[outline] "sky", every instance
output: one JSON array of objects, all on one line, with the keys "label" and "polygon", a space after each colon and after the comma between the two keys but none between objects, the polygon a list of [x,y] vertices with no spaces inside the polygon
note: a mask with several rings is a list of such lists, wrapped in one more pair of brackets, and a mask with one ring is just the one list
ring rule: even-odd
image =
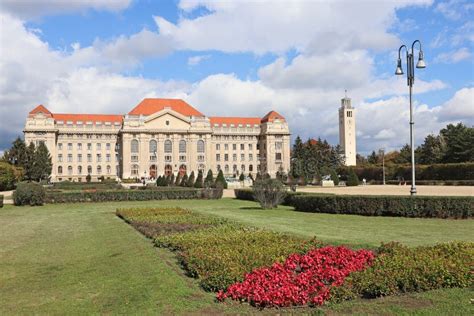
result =
[{"label": "sky", "polygon": [[[28,112],[40,103],[56,113],[99,113],[126,114],[145,97],[182,98],[208,116],[264,116],[269,110],[275,110],[287,118],[293,140],[298,134],[304,139],[322,137],[334,145],[338,143],[338,109],[346,91],[356,109],[357,151],[363,154],[382,148],[388,150],[397,149],[409,142],[409,104],[406,76],[394,76],[400,44],[410,46],[417,39],[421,41],[427,68],[415,70],[414,99],[415,135],[417,145],[430,133],[436,133],[447,124],[461,122],[470,126],[474,125],[474,2],[467,0],[436,1],[432,0],[234,1],[185,0],[179,1],[125,0],[1,0],[0,5],[0,152],[6,150],[17,136],[21,135]],[[405,54],[403,50],[403,66],[406,71]],[[420,47],[415,45],[416,58]]]}]

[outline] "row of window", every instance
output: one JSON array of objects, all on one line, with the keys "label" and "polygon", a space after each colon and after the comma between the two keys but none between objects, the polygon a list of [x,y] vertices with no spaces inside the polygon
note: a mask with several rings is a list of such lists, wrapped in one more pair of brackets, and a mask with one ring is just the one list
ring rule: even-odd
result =
[{"label": "row of window", "polygon": [[[237,173],[239,171],[242,173],[246,172],[246,167],[243,163],[241,166],[240,170],[238,170],[238,166],[234,164],[232,168],[233,173]],[[230,166],[226,164],[225,166],[224,164],[224,173],[229,173],[230,171]],[[254,170],[254,168],[252,164],[250,166],[249,164],[248,172],[253,172]],[[221,165],[217,165],[217,171],[220,171],[221,169]],[[260,171],[260,165],[257,165],[257,171]]]},{"label": "row of window", "polygon": [[[73,173],[73,168],[72,166],[68,166],[66,170],[68,175],[72,175]],[[111,174],[112,172],[112,167],[108,164],[105,169],[106,170],[106,174]],[[77,170],[77,174],[81,175],[82,173],[83,175],[83,167],[78,165]],[[57,171],[58,175],[62,175],[63,173],[63,168],[62,166],[58,166]],[[98,174],[102,174],[102,166],[97,166],[96,169],[96,173]],[[93,170],[92,166],[87,166],[87,174],[92,174]],[[116,169],[116,174],[120,173],[119,172],[119,167],[117,164]]]},{"label": "row of window", "polygon": [[[171,140],[165,140],[164,145],[164,152],[167,153],[172,153],[173,151],[173,144]],[[135,139],[134,138],[131,142],[131,153],[138,153],[139,151],[139,141]],[[186,153],[187,151],[187,143],[184,139],[179,141],[179,145],[178,147],[179,153]],[[152,153],[156,153],[157,151],[157,141],[155,140],[150,140],[149,143],[149,152]],[[205,144],[203,140],[198,140],[197,143],[197,152],[200,153],[204,153],[205,151]]]},{"label": "row of window", "polygon": [[[149,156],[149,161],[152,162],[156,162],[157,160],[157,155],[154,154]],[[139,156],[137,155],[131,155],[131,162],[138,162],[139,160]],[[178,160],[181,162],[186,162],[187,158],[186,155],[179,155],[179,156]],[[198,155],[197,157],[197,161],[200,162],[204,162],[205,160],[205,156],[203,155]],[[171,162],[172,160],[172,156],[170,155],[165,155],[164,158],[165,162]]]},{"label": "row of window", "polygon": [[[102,160],[102,154],[96,154],[96,162],[101,162]],[[67,162],[73,162],[73,156],[72,154],[68,154],[67,157]],[[76,160],[78,162],[82,162],[83,158],[83,156],[82,154],[78,154]],[[106,162],[110,162],[111,160],[111,156],[110,154],[106,154],[105,156],[105,160]],[[87,162],[92,162],[92,154],[87,154]],[[62,154],[58,154],[58,162],[63,162],[63,156]],[[120,160],[119,159],[119,157],[117,153],[115,156],[116,161]]]},{"label": "row of window", "polygon": [[[85,137],[85,139],[93,139],[95,135],[95,139],[103,139],[101,138],[110,139],[115,139],[116,137],[116,135],[112,135],[108,134],[104,135],[98,135],[86,134]],[[83,139],[85,135],[81,134],[61,134],[57,137],[60,139],[65,139],[63,138],[72,139],[74,138],[79,139]]]},{"label": "row of window", "polygon": [[[68,151],[72,151],[73,149],[73,143],[67,143],[67,149]],[[105,145],[105,149],[108,151],[110,151],[112,146],[111,143],[106,143]],[[102,150],[102,144],[100,143],[96,143],[96,150]],[[82,150],[83,146],[82,145],[84,144],[80,143],[77,143],[76,146],[77,146],[77,150]],[[91,151],[93,146],[92,143],[87,143],[87,150]],[[58,143],[57,148],[58,146],[58,150],[62,150],[63,148],[63,143]],[[118,151],[119,147],[119,143],[115,144],[115,150]]]},{"label": "row of window", "polygon": [[[282,157],[282,154],[280,153],[275,153],[275,160],[280,161],[281,161]],[[217,162],[221,161],[221,154],[216,154],[216,160]],[[228,154],[224,154],[224,161],[229,161],[229,156]],[[240,161],[245,161],[245,154],[241,154],[240,157]],[[237,154],[233,154],[232,157],[233,158],[232,161],[237,161]],[[253,161],[253,154],[249,154],[248,161]],[[257,162],[261,158],[260,154],[257,154]],[[262,157],[265,159],[265,155],[264,153]]]}]

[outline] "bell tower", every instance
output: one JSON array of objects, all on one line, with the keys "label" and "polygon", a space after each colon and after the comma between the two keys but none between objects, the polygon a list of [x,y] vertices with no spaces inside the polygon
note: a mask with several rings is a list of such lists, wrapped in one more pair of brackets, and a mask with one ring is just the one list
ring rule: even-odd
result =
[{"label": "bell tower", "polygon": [[341,106],[339,109],[339,143],[344,154],[345,160],[345,165],[350,166],[356,166],[356,143],[355,110],[352,106],[351,99],[347,97],[347,89],[345,96],[341,101]]}]

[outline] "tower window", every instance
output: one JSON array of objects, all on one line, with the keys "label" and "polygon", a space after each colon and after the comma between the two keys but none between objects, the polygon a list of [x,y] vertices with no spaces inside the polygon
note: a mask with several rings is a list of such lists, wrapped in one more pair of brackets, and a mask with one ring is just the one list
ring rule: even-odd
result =
[{"label": "tower window", "polygon": [[352,111],[347,111],[347,117],[352,117]]}]

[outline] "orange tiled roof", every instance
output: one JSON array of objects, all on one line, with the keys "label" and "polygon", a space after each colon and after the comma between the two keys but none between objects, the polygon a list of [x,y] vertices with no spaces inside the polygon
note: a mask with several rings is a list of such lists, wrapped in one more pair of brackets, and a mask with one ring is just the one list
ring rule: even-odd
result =
[{"label": "orange tiled roof", "polygon": [[63,121],[66,123],[67,121],[71,121],[74,123],[78,122],[76,121],[81,121],[84,123],[91,121],[94,122],[112,122],[110,123],[118,122],[122,123],[123,116],[121,115],[99,114],[53,114],[53,118],[57,121]]},{"label": "orange tiled roof", "polygon": [[167,107],[171,108],[172,110],[177,112],[185,116],[192,116],[203,117],[204,115],[200,112],[184,101],[180,99],[169,99],[147,98],[143,100],[127,114],[132,115],[150,115],[157,112],[162,110]]},{"label": "orange tiled roof", "polygon": [[271,122],[275,120],[275,119],[279,119],[284,121],[285,119],[284,117],[275,111],[271,111],[268,113],[262,118],[261,122],[263,123],[267,122]]},{"label": "orange tiled roof", "polygon": [[309,140],[309,143],[312,145],[316,145],[318,143],[317,140],[316,140],[312,138],[312,139]]},{"label": "orange tiled roof", "polygon": [[261,118],[255,117],[209,117],[211,125],[213,127],[216,123],[220,126],[224,124],[228,126],[232,125],[233,123],[236,127],[240,124],[244,125],[248,124],[252,125],[261,123]]},{"label": "orange tiled roof", "polygon": [[30,110],[29,114],[33,114],[42,113],[51,115],[51,112],[45,107],[41,104],[40,104],[31,111]]}]

